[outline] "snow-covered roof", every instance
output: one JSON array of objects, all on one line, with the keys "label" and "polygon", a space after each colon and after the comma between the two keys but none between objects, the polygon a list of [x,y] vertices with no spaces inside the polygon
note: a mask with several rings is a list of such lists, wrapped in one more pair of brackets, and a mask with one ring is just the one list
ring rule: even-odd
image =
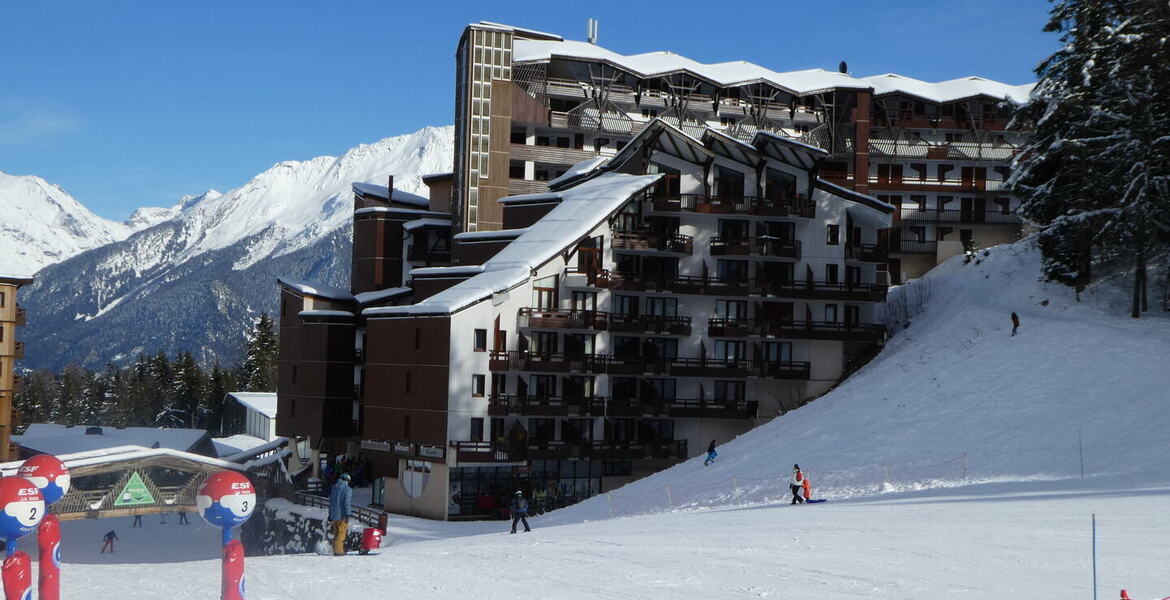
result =
[{"label": "snow-covered roof", "polygon": [[449,314],[524,282],[535,269],[557,255],[566,247],[586,235],[600,222],[636,194],[657,182],[662,175],[631,175],[619,173],[606,173],[559,193],[562,201],[547,214],[481,266],[482,272],[414,305],[364,309],[363,314],[370,317],[428,314]]},{"label": "snow-covered roof", "polygon": [[450,219],[430,218],[424,218],[408,222],[403,225],[403,229],[407,231],[412,231],[415,229],[427,227],[432,227],[441,228],[450,227],[451,223]]},{"label": "snow-covered roof", "polygon": [[562,36],[537,30],[517,27],[489,21],[481,21],[478,23],[474,23],[469,26],[480,28],[487,28],[514,32],[522,35],[526,34],[554,38],[558,40],[563,40]]},{"label": "snow-covered roof", "polygon": [[419,218],[428,217],[450,218],[450,213],[417,209],[412,209],[392,207],[369,207],[365,208],[354,210],[354,215],[360,215],[378,213],[385,213],[407,215],[417,215]]},{"label": "snow-covered roof", "polygon": [[86,434],[88,427],[81,425],[70,427],[58,424],[32,423],[22,435],[13,435],[12,440],[28,450],[57,455],[104,449],[121,446],[132,445],[150,448],[156,444],[160,447],[183,451],[187,451],[196,446],[207,435],[207,431],[195,429],[166,429],[143,427],[129,427],[120,429],[112,427],[101,427],[102,434]]},{"label": "snow-covered roof", "polygon": [[350,292],[337,288],[315,284],[298,279],[289,277],[278,277],[278,283],[295,290],[302,294],[315,296],[333,300],[353,301],[354,297]]},{"label": "snow-covered roof", "polygon": [[245,434],[237,434],[224,438],[212,438],[212,442],[219,457],[224,458],[261,446],[267,443],[264,439]]},{"label": "snow-covered roof", "polygon": [[475,275],[484,271],[484,265],[457,265],[455,266],[431,267],[422,267],[413,269],[409,272],[411,276],[426,277],[462,277]]},{"label": "snow-covered roof", "polygon": [[420,196],[395,189],[391,199],[388,195],[388,190],[387,186],[368,183],[356,182],[351,185],[353,190],[364,195],[369,195],[399,203],[407,204],[424,208],[429,207],[429,200]]},{"label": "snow-covered roof", "polygon": [[817,178],[814,184],[815,187],[839,197],[874,209],[886,214],[892,213],[897,207],[872,196]]},{"label": "snow-covered roof", "polygon": [[517,229],[509,229],[489,231],[463,232],[452,236],[454,240],[460,242],[471,242],[514,239],[528,230],[525,228],[519,228]]},{"label": "snow-covered roof", "polygon": [[933,83],[893,74],[857,78],[837,72],[819,69],[779,72],[745,61],[705,64],[671,52],[655,52],[633,55],[622,55],[593,44],[579,41],[517,40],[513,42],[513,59],[514,63],[543,62],[556,58],[606,63],[644,78],[684,72],[723,87],[760,83],[767,83],[800,96],[837,89],[873,89],[875,94],[903,93],[940,103],[978,96],[987,96],[1022,103],[1028,101],[1033,84],[1011,85],[977,77],[969,77]]},{"label": "snow-covered roof", "polygon": [[2,283],[19,286],[30,284],[35,280],[30,276],[24,276],[0,274],[0,283]]},{"label": "snow-covered roof", "polygon": [[549,188],[555,188],[578,178],[592,171],[597,167],[609,160],[603,156],[597,156],[577,163],[573,165],[560,176],[548,182]]},{"label": "snow-covered roof", "polygon": [[561,198],[560,194],[556,192],[538,192],[509,196],[497,201],[503,205],[514,204],[545,203],[552,202],[559,202]]},{"label": "snow-covered roof", "polygon": [[298,316],[305,317],[347,317],[351,318],[355,316],[354,313],[348,311],[332,310],[306,310],[298,312]]},{"label": "snow-covered roof", "polygon": [[410,287],[396,287],[379,290],[355,294],[355,298],[359,304],[369,304],[410,293],[413,291]]},{"label": "snow-covered roof", "polygon": [[426,175],[421,176],[422,181],[425,183],[434,180],[449,178],[453,178],[454,174],[453,172],[443,172],[441,173],[434,173]]},{"label": "snow-covered roof", "polygon": [[228,395],[236,400],[241,404],[269,418],[275,418],[277,414],[277,393],[251,392],[229,392]]}]

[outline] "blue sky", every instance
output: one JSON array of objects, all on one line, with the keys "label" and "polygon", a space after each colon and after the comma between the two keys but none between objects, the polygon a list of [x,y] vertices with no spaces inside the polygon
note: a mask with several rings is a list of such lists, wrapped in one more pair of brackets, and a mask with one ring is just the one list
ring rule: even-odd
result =
[{"label": "blue sky", "polygon": [[1055,36],[1041,32],[1049,4],[1040,0],[951,0],[934,2],[830,0],[806,3],[789,0],[730,5],[708,2],[508,2],[434,1],[430,2],[215,0],[197,2],[49,1],[0,3],[0,172],[38,175],[60,185],[101,216],[122,220],[136,207],[173,205],[182,194],[237,187],[278,161],[341,153],[358,144],[453,121],[453,55],[458,36],[467,23],[485,19],[583,38],[586,18],[600,20],[600,44],[620,53],[671,50],[705,63],[745,59],[778,70],[834,68],[845,59],[855,75],[895,72],[932,81],[974,74],[1015,84],[1033,81],[1032,67],[1057,47]]}]

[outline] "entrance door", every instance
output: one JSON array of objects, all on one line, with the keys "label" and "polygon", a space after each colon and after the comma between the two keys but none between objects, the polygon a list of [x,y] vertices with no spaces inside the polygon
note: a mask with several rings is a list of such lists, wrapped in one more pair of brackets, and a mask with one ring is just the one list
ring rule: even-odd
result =
[{"label": "entrance door", "polygon": [[960,213],[961,222],[965,223],[969,223],[973,221],[973,198],[961,198],[961,215]]}]

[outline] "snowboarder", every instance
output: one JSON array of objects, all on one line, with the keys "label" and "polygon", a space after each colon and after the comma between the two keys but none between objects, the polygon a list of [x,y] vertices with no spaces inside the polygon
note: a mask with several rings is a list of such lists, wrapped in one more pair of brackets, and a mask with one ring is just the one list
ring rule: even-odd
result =
[{"label": "snowboarder", "polygon": [[116,534],[114,530],[111,530],[105,534],[103,538],[104,542],[99,554],[104,553],[108,547],[112,554],[115,552],[114,547],[114,541],[119,539]]},{"label": "snowboarder", "polygon": [[516,528],[518,521],[523,523],[525,532],[530,532],[531,530],[527,522],[526,518],[528,511],[528,503],[521,491],[516,491],[510,506],[513,518],[511,531],[512,535],[516,533]]},{"label": "snowboarder", "polygon": [[712,440],[709,445],[706,459],[703,465],[707,466],[717,458],[716,446],[716,441]]},{"label": "snowboarder", "polygon": [[801,495],[805,479],[798,464],[794,464],[792,479],[790,485],[790,490],[793,496],[791,504],[803,503],[804,499]]},{"label": "snowboarder", "polygon": [[1020,325],[1020,320],[1018,316],[1015,312],[1011,312],[1011,318],[1013,326],[1011,336],[1015,336]]},{"label": "snowboarder", "polygon": [[347,473],[342,473],[333,487],[330,494],[329,518],[332,524],[334,538],[333,543],[334,556],[345,556],[345,543],[348,526],[348,520],[352,507],[352,490],[349,485],[350,477]]}]

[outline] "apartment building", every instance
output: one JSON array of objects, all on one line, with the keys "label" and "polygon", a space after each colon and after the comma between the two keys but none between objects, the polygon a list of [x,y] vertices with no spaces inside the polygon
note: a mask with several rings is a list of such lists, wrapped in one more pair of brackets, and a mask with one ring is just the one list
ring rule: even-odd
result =
[{"label": "apartment building", "polygon": [[24,344],[17,340],[17,327],[25,326],[27,319],[26,311],[18,305],[17,294],[20,287],[32,283],[32,278],[5,276],[0,275],[0,461],[14,460],[20,455],[11,440],[12,430],[19,425],[19,416],[14,408],[13,401],[15,393],[20,390],[21,379],[15,372],[16,362],[24,357]]},{"label": "apartment building", "polygon": [[[457,51],[455,172],[428,177],[429,199],[366,182],[355,182],[353,273],[348,291],[282,277],[277,434],[307,438],[317,453],[363,453],[378,474],[374,499],[392,511],[436,518],[491,518],[505,495],[520,488],[554,505],[580,500],[688,458],[822,394],[877,351],[886,338],[881,313],[889,283],[922,273],[963,240],[1010,238],[1019,225],[999,222],[999,182],[1019,136],[1002,128],[1011,107],[1028,89],[975,79],[928,83],[891,75],[864,79],[822,70],[777,73],[743,62],[704,65],[670,53],[623,56],[591,44],[486,22],[467,27]],[[906,250],[903,240],[935,241],[933,255]]]},{"label": "apartment building", "polygon": [[895,226],[883,241],[890,248],[889,269],[893,283],[919,276],[938,262],[964,249],[1008,242],[1019,236],[1018,201],[1003,190],[1011,161],[1028,133],[1006,129],[1015,104],[1026,100],[1032,85],[1012,86],[973,76],[935,83],[892,74],[852,78],[843,62],[837,72],[815,69],[779,73],[744,61],[704,64],[666,51],[624,56],[593,43],[569,40],[550,34],[481,21],[467,27],[457,49],[455,219],[457,231],[501,229],[499,200],[509,195],[542,191],[571,165],[596,156],[610,157],[656,117],[698,137],[711,128],[750,143],[758,131],[769,131],[820,147],[830,153],[820,168],[824,179],[897,205]]}]

